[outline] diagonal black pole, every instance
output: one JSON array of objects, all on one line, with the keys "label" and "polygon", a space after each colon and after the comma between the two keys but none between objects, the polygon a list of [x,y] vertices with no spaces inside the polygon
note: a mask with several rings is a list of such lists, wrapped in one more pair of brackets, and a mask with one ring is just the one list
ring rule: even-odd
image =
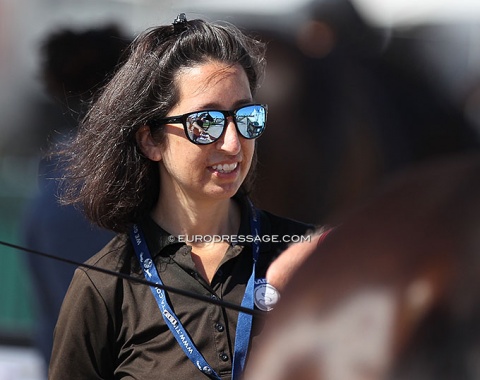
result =
[{"label": "diagonal black pole", "polygon": [[130,281],[162,289],[168,292],[175,293],[183,296],[223,307],[259,317],[264,315],[256,310],[243,307],[243,306],[224,301],[219,299],[215,299],[176,288],[158,284],[141,278],[136,278],[126,274],[109,270],[84,263],[79,262],[69,259],[27,248],[0,240],[0,245],[6,246],[15,249],[33,254],[58,261],[85,268]]}]

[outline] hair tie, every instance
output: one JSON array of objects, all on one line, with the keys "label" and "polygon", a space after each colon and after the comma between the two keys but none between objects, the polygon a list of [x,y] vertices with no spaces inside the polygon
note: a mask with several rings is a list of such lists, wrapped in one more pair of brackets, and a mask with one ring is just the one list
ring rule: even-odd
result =
[{"label": "hair tie", "polygon": [[181,32],[186,29],[187,21],[187,19],[185,13],[180,13],[176,18],[173,23],[174,31],[175,33]]}]

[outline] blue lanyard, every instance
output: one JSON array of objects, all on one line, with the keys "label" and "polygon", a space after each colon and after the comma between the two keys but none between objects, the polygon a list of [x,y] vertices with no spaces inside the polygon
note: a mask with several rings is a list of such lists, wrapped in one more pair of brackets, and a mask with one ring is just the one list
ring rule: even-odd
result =
[{"label": "blue lanyard", "polygon": [[[173,311],[166,299],[165,290],[152,286],[150,288],[155,298],[165,322],[173,334],[183,351],[199,370],[208,376],[212,379],[220,380],[220,377],[207,362],[203,356],[198,350],[179,319]],[[253,316],[246,313],[240,312],[238,317],[234,349],[234,354],[232,372],[232,379],[235,380],[239,379],[244,369],[250,339]],[[143,233],[139,227],[135,224],[130,233],[130,237],[136,254],[147,281],[151,281],[159,285],[163,285],[153,261],[145,240]],[[253,310],[254,306],[254,293],[255,269],[260,250],[260,245],[258,239],[254,239],[253,244],[253,260],[252,273],[248,281],[241,306]],[[252,213],[250,221],[252,232],[255,237],[259,236],[259,220],[258,222],[256,211],[250,201]]]}]

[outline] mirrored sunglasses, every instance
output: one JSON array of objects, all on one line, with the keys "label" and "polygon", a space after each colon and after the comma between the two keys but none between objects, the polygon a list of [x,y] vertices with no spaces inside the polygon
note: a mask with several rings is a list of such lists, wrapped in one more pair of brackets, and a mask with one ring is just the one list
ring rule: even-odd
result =
[{"label": "mirrored sunglasses", "polygon": [[232,117],[237,130],[240,135],[246,139],[254,139],[259,137],[264,131],[266,126],[267,112],[267,106],[262,104],[249,104],[233,110],[204,110],[187,113],[182,115],[150,120],[148,124],[152,127],[159,127],[168,124],[173,124],[180,123],[184,126],[184,130],[187,137],[192,143],[202,145],[210,144],[218,140],[223,134],[228,124],[228,117]]}]

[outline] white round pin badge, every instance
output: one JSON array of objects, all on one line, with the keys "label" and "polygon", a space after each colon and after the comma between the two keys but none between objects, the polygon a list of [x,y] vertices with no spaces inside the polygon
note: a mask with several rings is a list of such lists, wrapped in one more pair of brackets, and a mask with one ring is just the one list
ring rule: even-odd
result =
[{"label": "white round pin badge", "polygon": [[269,311],[273,309],[273,308],[280,298],[280,295],[277,289],[272,285],[263,280],[264,281],[256,282],[254,290],[254,300],[256,307],[262,311]]}]

